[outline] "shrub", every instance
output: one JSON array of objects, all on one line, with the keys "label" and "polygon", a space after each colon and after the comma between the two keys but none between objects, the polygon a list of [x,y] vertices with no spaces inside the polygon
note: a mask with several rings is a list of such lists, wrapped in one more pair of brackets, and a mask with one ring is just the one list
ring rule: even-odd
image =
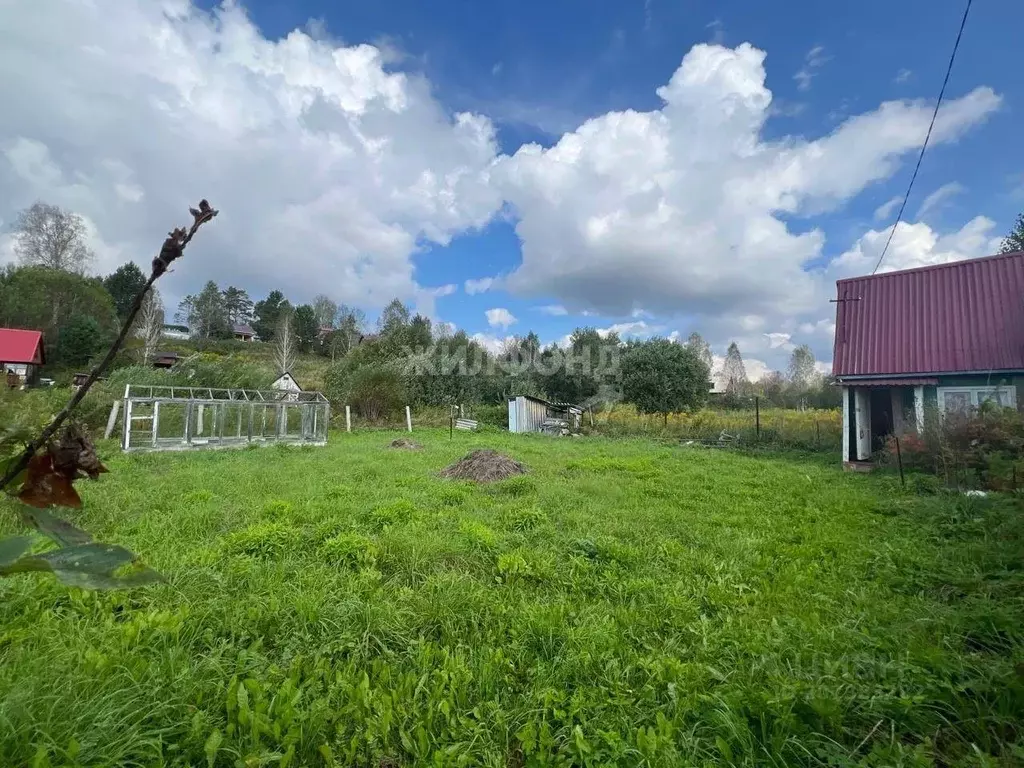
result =
[{"label": "shrub", "polygon": [[[947,485],[1006,490],[1016,487],[1019,478],[1024,479],[1024,416],[1015,410],[986,404],[976,411],[965,413],[929,414],[923,435],[908,434],[899,437],[899,450],[905,468],[922,470],[938,474]],[[890,437],[880,457],[882,463],[895,467],[897,459],[895,438]]]},{"label": "shrub", "polygon": [[377,421],[396,411],[402,404],[402,388],[400,376],[393,369],[382,367],[364,367],[359,369],[352,375],[348,400],[362,417],[371,421]]}]

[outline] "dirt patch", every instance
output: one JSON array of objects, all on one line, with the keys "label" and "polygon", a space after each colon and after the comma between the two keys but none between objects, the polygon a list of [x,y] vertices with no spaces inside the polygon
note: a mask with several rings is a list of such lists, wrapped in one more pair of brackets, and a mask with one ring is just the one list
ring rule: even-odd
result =
[{"label": "dirt patch", "polygon": [[413,450],[422,450],[422,445],[411,439],[403,438],[399,438],[392,441],[389,447],[396,449]]},{"label": "dirt patch", "polygon": [[491,482],[526,473],[526,469],[523,465],[511,458],[494,450],[486,449],[479,449],[468,454],[457,462],[443,470],[441,476],[450,479],[469,480],[482,483]]}]

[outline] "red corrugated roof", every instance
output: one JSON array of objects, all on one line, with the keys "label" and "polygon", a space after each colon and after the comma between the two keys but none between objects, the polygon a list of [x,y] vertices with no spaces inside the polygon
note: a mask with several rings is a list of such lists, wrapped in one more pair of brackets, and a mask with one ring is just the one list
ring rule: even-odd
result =
[{"label": "red corrugated roof", "polygon": [[37,364],[42,364],[44,360],[41,331],[0,328],[0,363]]},{"label": "red corrugated roof", "polygon": [[1024,252],[837,281],[837,325],[834,345],[833,372],[835,376],[887,375],[1024,370]]}]

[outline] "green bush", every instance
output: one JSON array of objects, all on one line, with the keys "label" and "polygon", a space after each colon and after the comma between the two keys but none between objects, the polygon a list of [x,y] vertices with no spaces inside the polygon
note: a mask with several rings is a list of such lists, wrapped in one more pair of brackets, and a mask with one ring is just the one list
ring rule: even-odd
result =
[{"label": "green bush", "polygon": [[402,406],[403,394],[401,380],[397,372],[389,368],[364,367],[357,370],[352,377],[349,392],[349,401],[360,416],[371,421],[378,421],[397,411]]}]

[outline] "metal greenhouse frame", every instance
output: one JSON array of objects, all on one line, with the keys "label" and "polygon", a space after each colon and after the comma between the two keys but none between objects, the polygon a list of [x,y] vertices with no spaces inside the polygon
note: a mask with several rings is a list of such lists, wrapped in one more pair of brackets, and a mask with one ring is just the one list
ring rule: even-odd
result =
[{"label": "metal greenhouse frame", "polygon": [[237,447],[254,444],[326,445],[330,408],[327,399],[320,392],[305,392],[138,385],[128,384],[124,390],[122,448],[127,451],[178,450]]}]

